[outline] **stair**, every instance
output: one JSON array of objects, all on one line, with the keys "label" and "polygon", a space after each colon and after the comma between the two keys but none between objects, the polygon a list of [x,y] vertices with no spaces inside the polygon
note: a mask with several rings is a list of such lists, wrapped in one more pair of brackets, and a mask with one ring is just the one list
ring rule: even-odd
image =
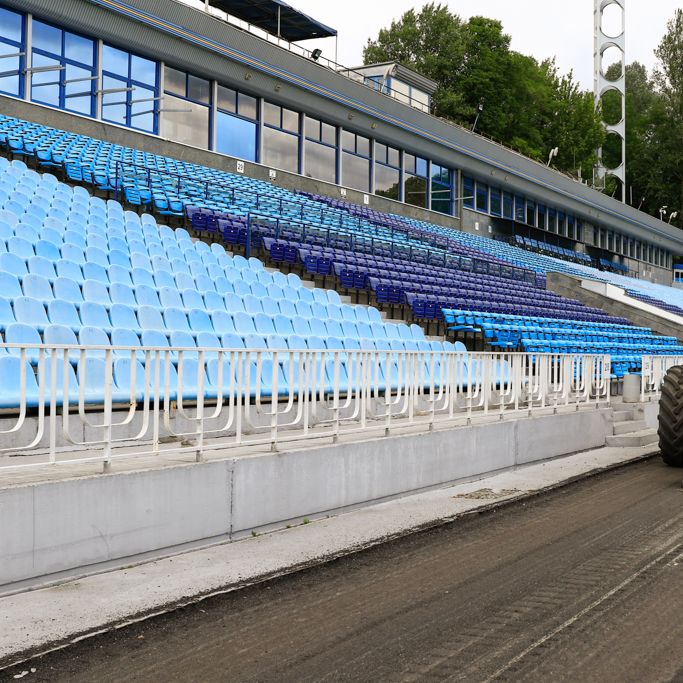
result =
[{"label": "stair", "polygon": [[642,417],[642,408],[638,407],[628,408],[621,407],[621,409],[613,411],[613,435],[606,437],[606,445],[610,447],[640,447],[653,445],[658,442],[658,437],[656,429],[648,429],[645,421]]}]

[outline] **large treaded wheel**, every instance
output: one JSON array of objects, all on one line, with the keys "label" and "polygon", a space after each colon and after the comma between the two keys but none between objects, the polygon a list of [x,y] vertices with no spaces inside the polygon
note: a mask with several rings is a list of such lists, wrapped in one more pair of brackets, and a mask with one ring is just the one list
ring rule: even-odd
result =
[{"label": "large treaded wheel", "polygon": [[666,464],[673,467],[683,467],[683,366],[675,366],[668,371],[662,383],[658,417],[659,425],[658,431],[661,456]]}]

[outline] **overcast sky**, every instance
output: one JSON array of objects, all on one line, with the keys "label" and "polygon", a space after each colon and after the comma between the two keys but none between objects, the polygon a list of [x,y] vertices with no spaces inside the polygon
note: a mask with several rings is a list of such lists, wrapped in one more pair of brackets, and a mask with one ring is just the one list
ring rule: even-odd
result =
[{"label": "overcast sky", "polygon": [[[593,0],[449,0],[447,4],[451,11],[465,18],[474,15],[481,15],[501,20],[505,30],[512,38],[512,49],[542,59],[555,56],[562,73],[572,70],[584,87],[593,89]],[[378,32],[411,8],[419,9],[425,3],[412,0],[288,0],[293,6],[339,31],[339,62],[347,66],[355,66],[362,63],[362,49],[369,37],[376,37]],[[672,18],[676,8],[682,5],[681,0],[627,0],[627,62],[640,61],[650,69],[657,63],[653,53],[665,32],[667,21]],[[334,59],[334,39],[322,41],[308,41],[302,44],[308,47],[319,42],[325,56]]]}]

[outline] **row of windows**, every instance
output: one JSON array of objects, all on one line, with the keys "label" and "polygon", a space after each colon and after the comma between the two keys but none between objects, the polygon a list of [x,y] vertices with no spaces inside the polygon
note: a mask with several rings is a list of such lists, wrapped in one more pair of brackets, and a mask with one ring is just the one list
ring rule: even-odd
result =
[{"label": "row of windows", "polygon": [[643,261],[650,264],[664,268],[672,268],[672,254],[659,247],[647,244],[635,239],[627,237],[609,230],[602,228],[598,229],[596,228],[594,232],[594,246],[612,253],[616,253],[632,259]]}]

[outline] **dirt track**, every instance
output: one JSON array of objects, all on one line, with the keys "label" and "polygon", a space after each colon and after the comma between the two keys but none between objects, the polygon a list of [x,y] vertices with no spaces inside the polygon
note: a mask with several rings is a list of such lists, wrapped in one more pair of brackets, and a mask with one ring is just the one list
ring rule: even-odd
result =
[{"label": "dirt track", "polygon": [[683,495],[680,471],[668,469],[656,460],[588,480],[526,503],[488,513],[353,556],[322,567],[233,594],[215,598],[166,616],[90,640],[5,673],[8,678],[32,665],[38,670],[22,679],[25,683],[37,681],[374,681],[683,681]]}]

